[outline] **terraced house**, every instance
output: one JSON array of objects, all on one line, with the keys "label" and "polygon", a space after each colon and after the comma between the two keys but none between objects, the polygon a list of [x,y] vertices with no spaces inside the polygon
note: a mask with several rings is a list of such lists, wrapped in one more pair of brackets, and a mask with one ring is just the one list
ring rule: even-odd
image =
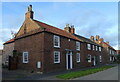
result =
[{"label": "terraced house", "polygon": [[105,61],[105,63],[111,63],[116,61],[116,50],[112,47],[110,45],[108,41],[106,42],[105,43],[103,38],[100,38],[99,34],[98,36],[97,34],[96,38],[93,36],[91,36],[91,40],[100,45],[103,47],[103,51],[104,53],[103,57]]},{"label": "terraced house", "polygon": [[34,18],[34,13],[32,10],[32,6],[31,4],[28,8],[28,10],[25,15],[25,20],[22,25],[15,37],[15,42],[14,50],[18,59],[17,64],[17,68],[20,69],[30,70],[42,72],[42,73],[49,72],[64,70],[73,69],[89,66],[94,66],[102,64],[105,64],[104,54],[102,45],[100,45],[93,41],[89,39],[79,35],[75,34],[75,28],[72,24],[71,27],[68,23],[65,27],[64,30],[58,28],[44,23],[36,20]]}]

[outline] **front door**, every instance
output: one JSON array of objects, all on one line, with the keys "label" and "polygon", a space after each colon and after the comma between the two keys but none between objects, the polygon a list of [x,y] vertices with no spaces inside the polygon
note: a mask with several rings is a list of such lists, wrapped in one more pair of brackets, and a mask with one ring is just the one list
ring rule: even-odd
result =
[{"label": "front door", "polygon": [[70,69],[70,55],[68,55],[68,69]]},{"label": "front door", "polygon": [[94,67],[96,64],[96,57],[94,55]]},{"label": "front door", "polygon": [[66,56],[66,69],[72,69],[72,65],[73,67],[72,62],[72,52],[71,51],[67,51]]}]

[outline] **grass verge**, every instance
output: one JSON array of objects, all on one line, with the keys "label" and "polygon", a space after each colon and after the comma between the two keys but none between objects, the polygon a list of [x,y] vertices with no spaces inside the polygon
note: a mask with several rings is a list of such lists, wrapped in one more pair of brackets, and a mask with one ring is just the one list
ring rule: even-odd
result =
[{"label": "grass verge", "polygon": [[103,67],[89,69],[87,70],[82,71],[72,72],[64,74],[59,75],[55,76],[58,78],[68,80],[66,79],[71,79],[75,78],[80,77],[91,74],[101,71],[114,67],[115,66],[101,66]]}]

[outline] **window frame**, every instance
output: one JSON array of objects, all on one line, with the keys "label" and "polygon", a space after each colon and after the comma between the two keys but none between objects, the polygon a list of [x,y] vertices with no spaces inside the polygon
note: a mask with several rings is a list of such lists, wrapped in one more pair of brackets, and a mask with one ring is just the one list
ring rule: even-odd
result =
[{"label": "window frame", "polygon": [[90,57],[88,61],[89,63],[93,62],[92,61],[91,62],[92,58],[90,54],[88,54],[88,57]]},{"label": "window frame", "polygon": [[96,46],[96,51],[98,51],[98,46]]},{"label": "window frame", "polygon": [[[29,53],[27,52],[23,52],[23,56],[22,54],[23,58],[23,63],[28,63],[29,61]],[[27,61],[25,61],[25,53],[27,53]]]},{"label": "window frame", "polygon": [[87,49],[90,50],[91,50],[91,44],[89,43],[87,43]]},{"label": "window frame", "polygon": [[[54,51],[54,63],[57,64],[55,63],[60,63],[60,51]],[[59,53],[57,54],[58,56],[58,61],[55,61],[55,56],[56,54],[55,53]]]},{"label": "window frame", "polygon": [[[60,36],[54,35],[53,39],[53,43],[55,48],[60,48]],[[55,45],[55,40],[56,36],[58,39],[58,46]]]},{"label": "window frame", "polygon": [[99,47],[99,51],[102,51],[102,49],[103,48]]},{"label": "window frame", "polygon": [[[80,58],[80,53],[76,53],[76,61],[77,63],[81,62],[81,58],[80,60],[81,56]],[[78,57],[78,58],[77,59],[77,57]]]},{"label": "window frame", "polygon": [[99,58],[100,62],[99,60],[100,64],[102,61],[102,56],[100,54]]},{"label": "window frame", "polygon": [[94,51],[95,49],[95,45],[92,45],[93,49]]},{"label": "window frame", "polygon": [[79,51],[80,51],[80,42],[76,41],[76,50]]}]

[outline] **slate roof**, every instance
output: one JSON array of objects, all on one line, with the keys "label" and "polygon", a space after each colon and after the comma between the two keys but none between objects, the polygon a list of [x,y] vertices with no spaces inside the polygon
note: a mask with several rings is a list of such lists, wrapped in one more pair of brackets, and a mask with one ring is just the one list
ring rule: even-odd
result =
[{"label": "slate roof", "polygon": [[84,37],[76,34],[73,34],[84,42],[96,45],[101,46],[96,43],[87,38]]},{"label": "slate roof", "polygon": [[110,48],[111,48],[116,51],[115,49],[108,44],[104,42],[101,42],[106,45]]}]

